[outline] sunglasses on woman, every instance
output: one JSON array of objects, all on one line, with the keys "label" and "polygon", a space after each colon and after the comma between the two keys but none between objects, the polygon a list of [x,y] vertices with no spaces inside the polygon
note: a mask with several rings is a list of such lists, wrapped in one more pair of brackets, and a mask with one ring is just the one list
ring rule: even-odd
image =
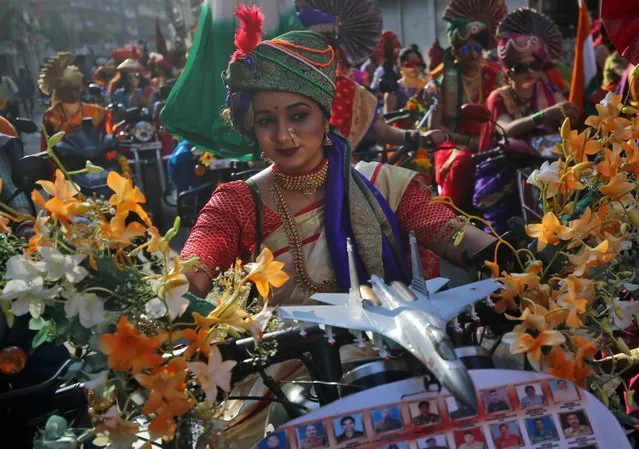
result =
[{"label": "sunglasses on woman", "polygon": [[542,69],[542,63],[539,61],[533,61],[529,63],[518,63],[513,65],[509,70],[512,73],[520,75],[523,74],[528,73],[528,71],[536,72],[540,72]]},{"label": "sunglasses on woman", "polygon": [[469,54],[472,50],[473,51],[477,54],[481,54],[483,47],[480,43],[477,43],[473,46],[469,45],[471,44],[466,44],[461,47],[461,52],[465,54]]}]

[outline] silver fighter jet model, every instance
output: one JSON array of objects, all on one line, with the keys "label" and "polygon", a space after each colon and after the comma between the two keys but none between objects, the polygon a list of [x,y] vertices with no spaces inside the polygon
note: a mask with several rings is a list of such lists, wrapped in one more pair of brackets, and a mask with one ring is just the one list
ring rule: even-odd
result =
[{"label": "silver fighter jet model", "polygon": [[[302,306],[288,306],[279,308],[280,317],[285,320],[325,325],[330,342],[332,326],[382,335],[401,345],[423,363],[438,380],[455,398],[477,412],[478,406],[475,387],[463,363],[457,357],[452,344],[445,332],[447,324],[452,320],[457,324],[457,316],[468,309],[474,316],[474,304],[488,299],[489,295],[501,287],[499,283],[490,279],[439,292],[449,280],[442,278],[425,281],[415,237],[411,235],[410,241],[413,272],[413,280],[410,286],[397,282],[387,285],[380,277],[374,276],[370,280],[373,289],[360,289],[351,242],[347,243],[351,286],[348,294],[316,294],[311,298],[330,305]],[[360,332],[358,342],[363,342]]]}]

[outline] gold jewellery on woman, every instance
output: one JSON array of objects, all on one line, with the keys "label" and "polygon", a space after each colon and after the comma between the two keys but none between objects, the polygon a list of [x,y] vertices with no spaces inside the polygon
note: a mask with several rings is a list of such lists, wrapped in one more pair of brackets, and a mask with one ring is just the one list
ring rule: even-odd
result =
[{"label": "gold jewellery on woman", "polygon": [[313,173],[299,176],[288,176],[273,168],[274,182],[270,190],[281,218],[283,227],[289,242],[289,251],[293,258],[297,282],[301,289],[307,292],[327,292],[334,291],[337,286],[336,279],[317,282],[311,278],[307,270],[303,243],[294,217],[287,202],[282,189],[297,191],[301,190],[307,193],[302,186],[314,186],[312,192],[324,185],[327,179],[328,167],[328,160],[325,160],[318,171]]},{"label": "gold jewellery on woman", "polygon": [[288,175],[273,167],[272,173],[273,172],[275,184],[282,189],[302,193],[308,198],[326,183],[328,175],[328,160],[325,158],[321,165],[316,169],[309,173],[298,175]]}]

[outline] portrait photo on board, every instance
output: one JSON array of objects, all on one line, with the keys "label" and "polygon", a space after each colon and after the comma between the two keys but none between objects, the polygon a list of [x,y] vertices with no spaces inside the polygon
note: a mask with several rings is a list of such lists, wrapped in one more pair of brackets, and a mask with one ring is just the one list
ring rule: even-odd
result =
[{"label": "portrait photo on board", "polygon": [[572,411],[559,414],[559,418],[564,435],[566,439],[592,435],[593,433],[590,423],[583,409],[578,411]]},{"label": "portrait photo on board", "polygon": [[556,441],[559,437],[553,418],[549,415],[545,415],[532,418],[526,419],[525,423],[530,441],[534,444]]},{"label": "portrait photo on board", "polygon": [[437,400],[435,399],[428,400],[428,398],[420,401],[409,404],[410,415],[413,425],[420,426],[439,423],[441,420],[439,412],[437,408]]},{"label": "portrait photo on board", "polygon": [[387,406],[377,409],[371,411],[371,418],[374,431],[376,434],[380,434],[393,431],[400,430],[403,428],[401,413],[399,407],[395,405]]},{"label": "portrait photo on board", "polygon": [[408,449],[409,447],[409,443],[407,442],[395,442],[386,445],[380,446],[379,445],[378,449]]},{"label": "portrait photo on board", "polygon": [[570,382],[563,379],[555,379],[550,381],[549,380],[549,384],[554,402],[558,403],[575,402],[580,400],[580,398],[577,387]]},{"label": "portrait photo on board", "polygon": [[473,428],[459,430],[454,432],[454,439],[457,449],[487,449],[486,440],[481,427]]},{"label": "portrait photo on board", "polygon": [[456,420],[470,418],[477,416],[477,413],[464,404],[457,400],[453,396],[449,397],[446,397],[445,401],[447,406],[448,414],[451,419]]},{"label": "portrait photo on board", "polygon": [[544,394],[540,383],[530,383],[522,385],[516,387],[517,394],[521,407],[525,409],[542,407],[548,405],[548,402]]},{"label": "portrait photo on board", "polygon": [[259,449],[288,449],[289,447],[287,435],[285,431],[270,432],[258,445]]},{"label": "portrait photo on board", "polygon": [[323,422],[312,423],[306,424],[297,428],[296,432],[298,440],[298,447],[301,449],[308,449],[323,448],[327,446],[328,440]]},{"label": "portrait photo on board", "polygon": [[512,405],[505,386],[493,389],[481,391],[481,398],[487,413],[500,413],[507,412],[512,410]]},{"label": "portrait photo on board", "polygon": [[418,449],[448,449],[448,444],[447,439],[445,435],[430,435],[426,437],[418,440],[417,441]]},{"label": "portrait photo on board", "polygon": [[333,421],[333,425],[336,441],[339,443],[354,441],[362,438],[366,436],[361,414],[357,414],[347,415],[336,418]]},{"label": "portrait photo on board", "polygon": [[524,446],[524,442],[517,420],[490,425],[490,431],[495,449],[518,449]]}]

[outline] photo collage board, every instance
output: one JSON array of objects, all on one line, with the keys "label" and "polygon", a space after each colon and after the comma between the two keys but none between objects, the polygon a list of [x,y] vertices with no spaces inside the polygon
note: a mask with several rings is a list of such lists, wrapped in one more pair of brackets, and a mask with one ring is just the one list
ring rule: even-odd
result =
[{"label": "photo collage board", "polygon": [[324,448],[349,449],[516,449],[524,448],[539,449],[604,449],[587,409],[587,400],[576,386],[566,380],[550,378],[511,385],[496,386],[479,391],[480,411],[474,413],[451,396],[435,393],[426,393],[406,397],[400,402],[384,404],[375,407],[304,422],[297,420],[295,425],[285,425],[263,439],[257,447],[261,449],[320,449]]}]

